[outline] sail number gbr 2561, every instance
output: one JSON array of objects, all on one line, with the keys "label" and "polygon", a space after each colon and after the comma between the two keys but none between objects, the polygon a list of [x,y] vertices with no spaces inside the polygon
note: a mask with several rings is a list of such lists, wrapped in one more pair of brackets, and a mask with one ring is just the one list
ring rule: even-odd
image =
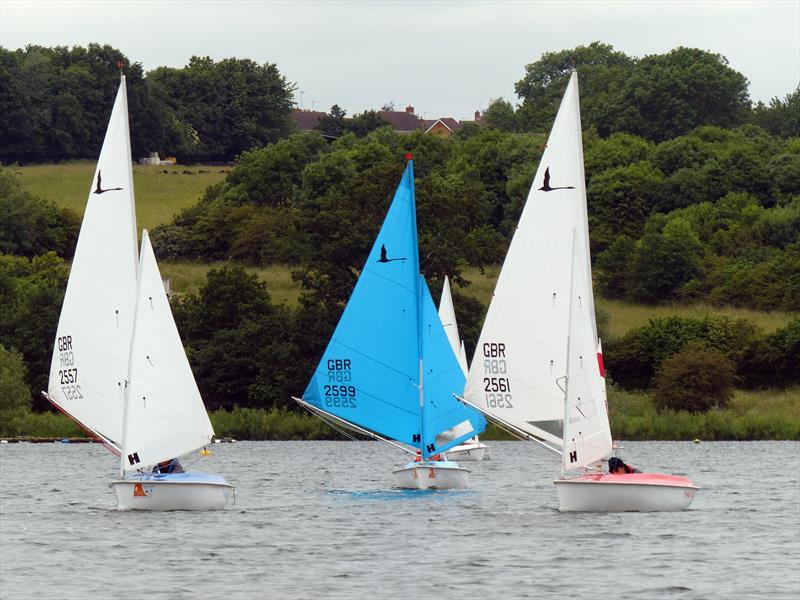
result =
[{"label": "sail number gbr 2561", "polygon": [[345,383],[352,381],[351,364],[351,359],[327,359],[327,365],[328,379],[329,383],[322,386],[325,406],[329,408],[356,408],[356,390],[355,386]]},{"label": "sail number gbr 2561", "polygon": [[484,376],[483,381],[486,405],[491,408],[513,408],[510,380],[506,376],[507,370],[505,352],[505,344],[501,342],[491,342],[483,344],[482,350],[483,354]]}]

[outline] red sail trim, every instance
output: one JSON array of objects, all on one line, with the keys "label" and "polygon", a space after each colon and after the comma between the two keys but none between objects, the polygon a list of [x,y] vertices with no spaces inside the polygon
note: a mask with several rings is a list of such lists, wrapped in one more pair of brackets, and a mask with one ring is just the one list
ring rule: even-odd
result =
[{"label": "red sail trim", "polygon": [[601,377],[605,378],[605,374],[603,357],[602,353],[598,352],[597,355],[598,364],[599,368],[599,372]]}]

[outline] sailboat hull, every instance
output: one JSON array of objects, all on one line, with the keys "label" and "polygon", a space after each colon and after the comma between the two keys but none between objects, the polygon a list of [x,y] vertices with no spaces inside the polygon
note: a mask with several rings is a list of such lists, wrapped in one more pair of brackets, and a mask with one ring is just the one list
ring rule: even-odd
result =
[{"label": "sailboat hull", "polygon": [[615,474],[597,473],[574,478],[567,478],[554,481],[558,491],[560,511],[607,512],[645,512],[678,511],[687,509],[692,503],[698,488],[688,478],[670,475],[647,473]]},{"label": "sailboat hull", "polygon": [[226,482],[222,477],[196,472],[148,476],[142,475],[115,481],[108,485],[115,491],[119,510],[138,510],[161,511],[187,510],[196,511],[223,510],[234,498],[234,487]]},{"label": "sailboat hull", "polygon": [[481,461],[491,459],[489,447],[482,443],[471,443],[457,446],[447,451],[446,454],[448,458],[457,461]]},{"label": "sailboat hull", "polygon": [[395,487],[403,489],[415,489],[419,490],[430,489],[444,490],[449,489],[462,490],[468,488],[470,471],[459,467],[455,461],[429,461],[408,463],[405,468],[394,470]]}]

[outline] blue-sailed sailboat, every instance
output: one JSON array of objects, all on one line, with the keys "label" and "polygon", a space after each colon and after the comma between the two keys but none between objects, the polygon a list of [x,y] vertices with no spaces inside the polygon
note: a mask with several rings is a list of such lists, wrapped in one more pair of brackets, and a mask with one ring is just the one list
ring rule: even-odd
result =
[{"label": "blue-sailed sailboat", "polygon": [[454,462],[440,459],[442,453],[483,431],[487,422],[478,411],[461,403],[454,396],[463,390],[465,377],[447,338],[428,288],[419,268],[413,166],[411,156],[407,155],[408,163],[380,231],[341,318],[302,398],[296,400],[323,418],[389,442],[395,441],[415,449],[416,459],[394,473],[396,487],[419,489],[464,489],[467,485],[469,472]]}]

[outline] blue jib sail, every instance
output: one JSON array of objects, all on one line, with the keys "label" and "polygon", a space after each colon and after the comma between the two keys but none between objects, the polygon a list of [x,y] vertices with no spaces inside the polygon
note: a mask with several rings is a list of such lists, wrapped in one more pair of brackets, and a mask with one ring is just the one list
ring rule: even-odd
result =
[{"label": "blue jib sail", "polygon": [[[485,427],[485,420],[478,412],[462,404],[451,395],[463,393],[464,378],[448,342],[429,292],[419,272],[413,169],[410,159],[378,236],[330,342],[304,394],[304,400],[324,411],[383,436],[421,448],[424,457],[441,452],[481,432]],[[423,383],[425,410],[420,410],[420,358],[424,364]]]}]

